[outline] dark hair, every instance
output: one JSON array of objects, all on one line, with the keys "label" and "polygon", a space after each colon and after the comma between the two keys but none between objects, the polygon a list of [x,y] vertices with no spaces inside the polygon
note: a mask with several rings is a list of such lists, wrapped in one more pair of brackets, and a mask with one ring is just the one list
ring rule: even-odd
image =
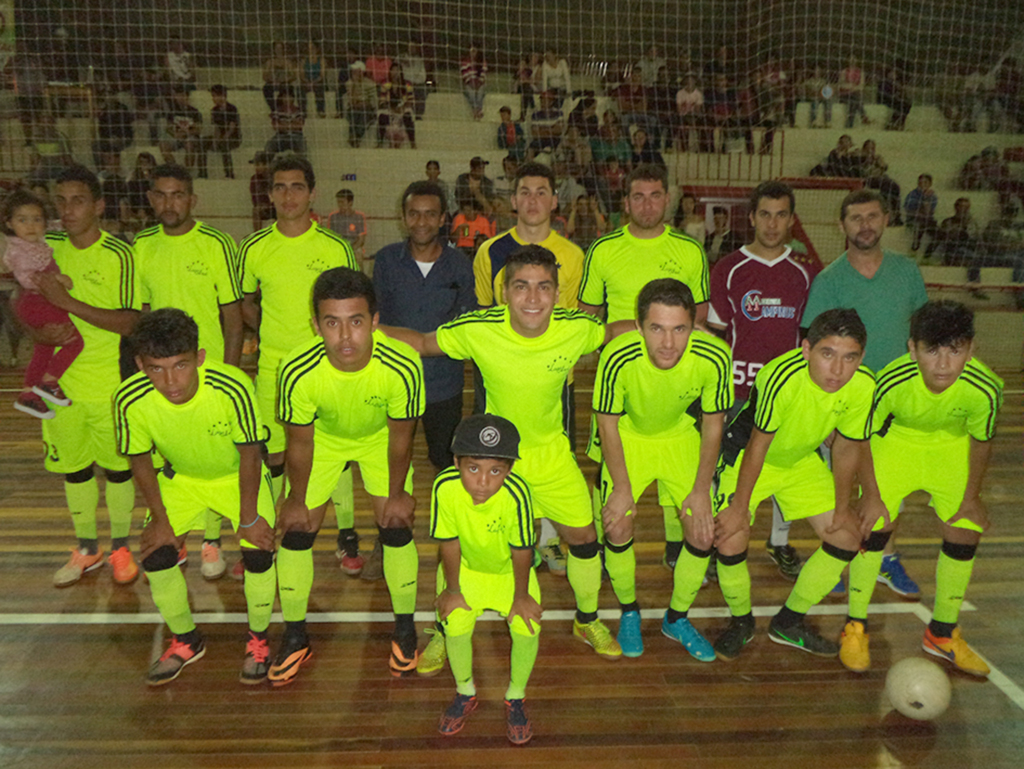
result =
[{"label": "dark hair", "polygon": [[506,258],[504,284],[509,285],[515,274],[521,267],[532,265],[542,266],[548,269],[556,285],[558,284],[558,273],[559,265],[555,256],[550,250],[535,244],[527,244],[516,249]]},{"label": "dark hair", "polygon": [[24,206],[36,206],[42,211],[44,219],[46,218],[46,205],[36,194],[24,189],[16,189],[4,198],[0,212],[0,229],[7,235],[14,235],[13,231],[7,224],[14,214],[16,210]]},{"label": "dark hair", "polygon": [[815,318],[807,332],[807,340],[812,348],[823,339],[832,336],[853,338],[864,350],[867,340],[867,332],[863,322],[856,310],[848,308],[833,308],[822,313]]},{"label": "dark hair", "polygon": [[910,319],[910,337],[913,342],[926,344],[928,348],[945,347],[958,347],[973,340],[975,336],[974,313],[964,305],[953,300],[930,300],[915,311]]},{"label": "dark hair", "polygon": [[931,174],[924,173],[919,175],[918,180],[919,181],[922,179],[926,179],[930,182],[933,182],[933,178]]},{"label": "dark hair", "polygon": [[557,185],[556,176],[553,170],[549,166],[535,162],[527,162],[517,168],[512,189],[514,194],[517,189],[519,184],[524,178],[531,177],[542,177],[548,180],[552,192],[556,191]]},{"label": "dark hair", "polygon": [[442,216],[447,212],[447,202],[445,194],[441,187],[437,183],[423,180],[410,183],[402,194],[401,203],[403,214],[405,213],[407,203],[410,197],[415,196],[432,196],[438,198]]},{"label": "dark hair", "polygon": [[439,168],[440,168],[440,164],[438,160],[437,160],[432,159],[427,161],[426,166],[427,168],[431,165],[435,165]]},{"label": "dark hair", "polygon": [[92,171],[85,167],[80,165],[72,165],[60,171],[55,181],[55,185],[77,182],[87,186],[94,201],[98,201],[103,197],[100,183],[96,175]]},{"label": "dark hair", "polygon": [[632,183],[639,181],[643,181],[660,182],[665,190],[668,191],[668,179],[667,170],[664,166],[648,163],[643,163],[638,165],[626,175],[623,185],[624,195],[628,196],[631,191]]},{"label": "dark hair", "polygon": [[181,309],[173,308],[162,308],[143,315],[136,324],[128,342],[134,356],[162,359],[198,351],[199,330],[195,320]]},{"label": "dark hair", "polygon": [[866,188],[853,191],[846,196],[842,202],[840,213],[840,221],[845,220],[849,207],[855,205],[860,205],[874,202],[879,204],[883,213],[888,214],[889,210],[886,199],[875,190]]},{"label": "dark hair", "polygon": [[351,189],[343,188],[339,189],[335,196],[337,198],[344,198],[351,202],[354,200],[354,194]]},{"label": "dark hair", "polygon": [[722,214],[727,216],[729,215],[729,211],[726,207],[720,206],[714,206],[712,210],[712,215]]},{"label": "dark hair", "polygon": [[688,311],[691,322],[695,319],[696,305],[691,290],[685,283],[673,278],[663,278],[648,282],[640,291],[637,300],[636,316],[641,325],[646,318],[651,304],[657,303],[672,307],[681,307]]},{"label": "dark hair", "polygon": [[377,298],[372,282],[365,274],[359,271],[344,267],[338,267],[323,272],[316,280],[313,288],[312,299],[314,315],[319,316],[319,302],[326,300],[340,300],[363,297],[367,302],[370,315],[375,315],[377,311]]},{"label": "dark hair", "polygon": [[792,189],[789,185],[779,181],[767,181],[759,184],[752,192],[749,199],[750,213],[756,213],[761,199],[766,198],[772,200],[776,200],[788,197],[790,204],[790,213],[795,213],[795,196]]},{"label": "dark hair", "polygon": [[158,178],[171,178],[182,182],[186,184],[189,194],[193,193],[193,179],[191,173],[183,166],[176,164],[163,164],[154,168],[149,174],[150,188],[152,188]]},{"label": "dark hair", "polygon": [[228,91],[226,86],[222,84],[216,84],[210,87],[211,94],[222,95],[226,96]]},{"label": "dark hair", "polygon": [[270,166],[270,177],[272,181],[278,172],[295,171],[301,171],[304,175],[307,186],[311,191],[315,189],[315,175],[312,165],[308,159],[299,155],[291,154],[285,154],[277,157]]}]

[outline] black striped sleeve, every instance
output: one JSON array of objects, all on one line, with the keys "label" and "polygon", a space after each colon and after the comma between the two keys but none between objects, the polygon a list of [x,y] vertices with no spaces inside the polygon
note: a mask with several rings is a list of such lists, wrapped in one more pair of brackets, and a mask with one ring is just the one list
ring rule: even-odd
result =
[{"label": "black striped sleeve", "polygon": [[997,415],[1002,402],[1002,387],[1000,383],[980,368],[969,363],[961,376],[964,382],[972,388],[981,405],[977,410],[980,414],[980,419],[969,420],[970,433],[976,440],[985,441],[989,440],[995,435],[996,421]]},{"label": "black striped sleeve", "polygon": [[149,453],[153,447],[152,440],[129,412],[132,405],[137,402],[155,389],[147,377],[140,372],[123,383],[114,395],[114,418],[119,452],[127,456],[138,455]]},{"label": "black striped sleeve", "polygon": [[624,398],[619,394],[620,377],[627,368],[630,362],[640,359],[645,355],[641,339],[617,349],[611,350],[602,355],[595,383],[593,406],[595,412],[613,415],[625,414]]},{"label": "black striped sleeve", "polygon": [[446,511],[443,510],[442,491],[448,484],[455,483],[461,484],[461,477],[457,468],[451,467],[438,474],[433,485],[431,496],[429,537],[443,541],[450,541],[458,538],[458,534],[443,525],[447,522]]},{"label": "black striped sleeve", "polygon": [[395,373],[404,390],[405,396],[399,409],[393,410],[393,405],[389,398],[388,409],[388,417],[392,419],[414,419],[422,416],[425,404],[422,367],[421,363],[388,344],[379,340],[374,343],[374,357],[385,367]]},{"label": "black striped sleeve", "polygon": [[806,368],[806,362],[803,357],[800,349],[788,353],[785,357],[769,374],[760,393],[755,414],[755,426],[764,433],[774,433],[778,428],[772,427],[776,414],[776,408],[780,396],[787,382],[797,373]]},{"label": "black striped sleeve", "polygon": [[732,407],[733,399],[731,361],[729,352],[722,347],[700,339],[695,339],[690,349],[696,356],[709,364],[713,372],[711,384],[712,397],[708,399],[702,394],[701,404],[702,410],[706,413],[718,413],[727,411]]},{"label": "black striped sleeve", "polygon": [[352,246],[347,240],[337,233],[332,230],[317,225],[317,229],[318,233],[333,241],[341,246],[345,252],[345,262],[342,266],[358,271],[359,267]]},{"label": "black striped sleeve", "polygon": [[297,416],[295,405],[296,390],[303,377],[314,370],[326,354],[322,340],[315,345],[289,360],[282,363],[280,369],[278,377],[278,389],[276,417],[285,423],[301,426],[312,424],[315,418],[315,414],[309,414],[307,420],[304,416]]},{"label": "black striped sleeve", "polygon": [[256,409],[253,396],[243,383],[221,372],[207,369],[206,376],[206,381],[210,386],[224,394],[229,400],[235,412],[240,434],[243,439],[235,443],[248,445],[260,442],[261,425],[256,413]]},{"label": "black striped sleeve", "polygon": [[241,275],[237,268],[237,258],[236,254],[237,248],[233,239],[227,234],[206,225],[202,225],[199,230],[200,234],[214,241],[220,250],[220,256],[224,260],[227,274],[231,282],[231,292],[237,302],[242,298],[241,283]]},{"label": "black striped sleeve", "polygon": [[112,236],[108,236],[105,240],[103,247],[115,255],[119,263],[119,278],[118,282],[119,290],[118,301],[119,305],[118,309],[138,310],[141,306],[137,304],[138,298],[138,277],[136,273],[134,255],[130,247]]},{"label": "black striped sleeve", "polygon": [[254,285],[251,291],[245,291],[245,276],[252,268],[250,261],[250,251],[272,234],[272,227],[267,227],[253,233],[244,239],[238,249],[236,257],[236,270],[243,293],[254,293],[258,288],[259,280],[258,276],[253,276]]},{"label": "black striped sleeve", "polygon": [[516,514],[516,527],[512,533],[509,544],[513,549],[526,549],[534,547],[534,517],[531,493],[525,480],[513,472],[508,475],[503,486],[508,492],[515,506]]}]

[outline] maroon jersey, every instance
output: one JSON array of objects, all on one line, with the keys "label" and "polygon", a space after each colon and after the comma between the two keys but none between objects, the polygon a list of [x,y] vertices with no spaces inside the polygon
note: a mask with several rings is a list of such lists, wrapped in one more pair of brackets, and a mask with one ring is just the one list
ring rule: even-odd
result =
[{"label": "maroon jersey", "polygon": [[725,326],[733,355],[733,377],[736,401],[745,400],[759,369],[770,360],[800,345],[800,322],[813,278],[819,270],[813,264],[796,261],[799,257],[789,249],[778,259],[768,262],[752,254],[745,247],[717,261],[710,275],[710,302],[708,322]]}]

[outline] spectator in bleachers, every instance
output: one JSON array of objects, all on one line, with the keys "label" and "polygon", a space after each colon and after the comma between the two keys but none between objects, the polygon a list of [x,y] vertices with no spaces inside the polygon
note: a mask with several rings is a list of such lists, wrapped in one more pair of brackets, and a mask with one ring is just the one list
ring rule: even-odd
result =
[{"label": "spectator in bleachers", "polygon": [[599,178],[600,182],[598,188],[605,209],[608,213],[612,230],[620,225],[620,219],[623,208],[624,184],[627,173],[624,167],[616,156],[612,155],[603,161],[598,163]]},{"label": "spectator in bleachers", "polygon": [[241,145],[240,117],[236,107],[227,101],[227,87],[218,83],[210,88],[213,104],[210,115],[212,135],[202,137],[199,161],[199,178],[208,178],[207,156],[210,151],[221,153],[225,179],[234,179],[232,151],[238,149]]},{"label": "spectator in bleachers", "polygon": [[714,229],[705,236],[704,245],[709,267],[723,257],[737,250],[744,244],[744,240],[739,234],[732,231],[729,210],[721,206],[715,206],[712,210]]},{"label": "spectator in bleachers", "polygon": [[568,118],[567,125],[576,127],[581,135],[589,141],[598,135],[600,127],[600,122],[596,116],[597,100],[591,95],[587,95],[580,100],[571,112]]},{"label": "spectator in bleachers", "polygon": [[877,94],[878,102],[890,108],[890,114],[885,126],[885,130],[904,130],[906,120],[911,109],[912,103],[901,73],[898,67],[889,67],[877,87]]},{"label": "spectator in bleachers", "polygon": [[307,149],[303,131],[305,120],[302,110],[296,103],[295,99],[291,92],[285,91],[278,97],[276,107],[271,116],[271,123],[274,133],[263,149],[273,158],[280,153],[291,152],[301,155],[306,155]]},{"label": "spectator in bleachers", "polygon": [[163,78],[163,74],[158,67],[151,65],[140,70],[133,84],[133,93],[136,115],[146,117],[149,133],[149,143],[153,145],[158,144],[162,130],[162,121],[167,109],[168,96]]},{"label": "spectator in bleachers", "polygon": [[532,161],[539,152],[551,152],[556,148],[564,131],[564,118],[562,110],[556,106],[555,96],[547,91],[541,91],[540,96],[540,106],[531,117],[531,140],[527,153],[527,160]]},{"label": "spectator in bleachers", "polygon": [[[705,112],[710,130],[719,129],[719,151],[723,153],[727,151],[727,141],[736,123],[736,114],[737,108],[735,91],[731,88],[727,75],[715,75],[712,89],[705,96]],[[713,138],[711,151],[714,151]]]},{"label": "spectator in bleachers", "polygon": [[699,243],[704,244],[707,235],[705,217],[697,209],[697,200],[693,193],[683,191],[673,222],[673,227],[691,237]]},{"label": "spectator in bleachers", "polygon": [[581,181],[582,169],[578,166],[562,160],[556,157],[552,166],[556,177],[556,183],[555,194],[558,199],[561,211],[566,212],[570,211],[577,197],[581,195],[585,195],[587,191]]},{"label": "spectator in bleachers", "polygon": [[736,75],[736,67],[733,61],[730,50],[727,45],[723,43],[719,43],[717,47],[715,56],[705,67],[705,82],[710,84],[715,82],[715,78],[719,76],[725,76],[728,81]]},{"label": "spectator in bleachers", "polygon": [[864,108],[865,77],[856,57],[851,55],[848,60],[846,67],[840,71],[838,79],[838,96],[840,103],[846,104],[846,127],[852,129],[855,117],[860,116],[862,122],[866,125],[872,122],[867,115]]},{"label": "spectator in bleachers", "polygon": [[616,60],[610,60],[604,70],[601,77],[601,83],[602,91],[606,96],[613,97],[620,86],[628,80],[628,73],[632,68],[630,64],[625,64]]},{"label": "spectator in bleachers", "polygon": [[488,161],[478,156],[471,158],[469,172],[461,174],[456,178],[455,195],[460,212],[464,210],[464,204],[470,201],[474,203],[478,211],[485,215],[490,213],[490,201],[494,196],[494,182],[485,174]]},{"label": "spectator in bleachers", "polygon": [[105,93],[114,95],[120,100],[130,103],[130,98],[138,72],[144,68],[143,62],[131,53],[123,40],[115,40],[108,55],[104,55],[96,67],[95,74],[98,90]]},{"label": "spectator in bleachers", "polygon": [[492,217],[495,227],[495,232],[503,232],[516,225],[517,220],[517,216],[516,212],[512,210],[510,198],[496,195],[491,201]]},{"label": "spectator in bleachers", "polygon": [[106,231],[127,241],[131,226],[130,191],[126,179],[121,175],[119,165],[105,167],[96,175],[100,183],[104,209],[101,215],[101,227]]},{"label": "spectator in bleachers", "polygon": [[308,94],[313,93],[318,117],[322,118],[326,117],[326,97],[325,74],[326,66],[320,45],[314,41],[309,41],[307,45],[307,52],[302,62],[300,73],[301,77],[302,93],[300,106],[304,114],[308,114]]},{"label": "spectator in bleachers", "polygon": [[561,110],[564,100],[572,95],[571,75],[569,65],[566,59],[557,55],[553,48],[548,48],[545,53],[543,62],[541,66],[540,91],[550,93],[554,96],[554,104]]},{"label": "spectator in bleachers", "polygon": [[1022,111],[1022,81],[1024,77],[1017,65],[1016,59],[1008,56],[1000,65],[995,74],[995,85],[991,103],[993,108],[992,121],[993,126],[1001,126],[1004,131],[1009,132],[1018,131],[1024,118]]},{"label": "spectator in bleachers", "polygon": [[970,213],[971,203],[968,198],[962,197],[957,199],[954,205],[954,214],[942,221],[938,228],[937,235],[925,250],[924,257],[929,258],[935,254],[941,256],[943,264],[953,266],[965,266],[969,268],[968,279],[974,283],[978,279],[980,235],[979,226]]},{"label": "spectator in bleachers", "polygon": [[138,154],[133,172],[128,181],[128,200],[130,221],[129,228],[132,232],[137,232],[155,223],[155,217],[149,201],[148,195],[151,184],[150,180],[152,171],[157,165],[155,157],[151,153],[143,152]]},{"label": "spectator in bleachers", "polygon": [[421,48],[417,43],[409,42],[407,49],[407,53],[399,59],[406,79],[412,86],[414,95],[413,104],[413,115],[416,120],[421,120],[423,116],[428,92],[426,65],[421,53]]},{"label": "spectator in bleachers", "polygon": [[900,185],[887,174],[888,166],[884,159],[876,150],[875,140],[867,139],[862,146],[859,160],[860,170],[865,180],[865,186],[871,189],[876,189],[885,198],[890,217],[889,226],[896,227],[903,226],[903,220],[900,213],[902,196]]},{"label": "spectator in bleachers", "polygon": [[994,146],[984,148],[981,153],[973,156],[967,161],[961,170],[958,180],[959,188],[965,190],[990,190],[1003,191],[1009,178],[1009,167],[1000,157],[998,150]]},{"label": "spectator in bleachers", "polygon": [[252,208],[252,223],[254,232],[262,228],[264,221],[276,219],[276,212],[271,199],[272,179],[269,169],[272,158],[268,153],[261,151],[256,153],[250,162],[254,167],[254,171],[250,179],[249,186],[250,197]]},{"label": "spectator in bleachers", "polygon": [[488,239],[495,236],[495,225],[482,211],[478,202],[472,198],[461,200],[459,212],[453,219],[451,230],[451,239],[455,247],[472,259],[480,242],[479,238]]},{"label": "spectator in bleachers", "polygon": [[976,132],[983,112],[989,111],[989,131],[994,130],[997,122],[991,109],[990,101],[992,84],[989,77],[982,70],[980,66],[974,65],[964,79],[962,86],[962,119],[959,126],[960,130],[967,132]]},{"label": "spectator in bleachers", "polygon": [[585,175],[590,175],[592,169],[593,155],[590,142],[580,135],[578,127],[574,125],[569,125],[554,154],[555,160],[579,167]]},{"label": "spectator in bleachers", "polygon": [[194,60],[191,52],[187,51],[183,42],[179,36],[173,34],[169,39],[169,48],[165,56],[164,63],[167,81],[170,85],[172,92],[176,88],[182,88],[188,93],[196,89],[196,77]]},{"label": "spectator in bleachers", "polygon": [[494,198],[509,200],[514,190],[515,177],[519,162],[522,158],[516,155],[510,153],[503,158],[502,163],[503,174],[494,179]]},{"label": "spectator in bleachers", "polygon": [[111,93],[102,99],[100,103],[100,110],[97,116],[96,138],[92,144],[94,163],[98,169],[120,169],[120,153],[131,145],[134,139],[133,113]]},{"label": "spectator in bleachers", "polygon": [[771,90],[759,72],[755,71],[750,80],[736,92],[736,114],[735,123],[743,133],[747,154],[753,154],[755,150],[753,135],[753,129],[758,127],[765,128],[761,138],[760,154],[769,154],[773,151],[774,129],[779,119],[778,104]]},{"label": "spectator in bleachers", "polygon": [[373,46],[371,55],[365,59],[367,76],[378,86],[383,84],[388,80],[393,61],[387,54],[385,46],[381,43],[378,43]]},{"label": "spectator in bleachers", "polygon": [[777,104],[778,120],[777,125],[786,122],[791,127],[795,127],[795,121],[796,103],[794,82],[790,72],[784,67],[778,56],[772,54],[768,58],[764,68],[762,84],[769,90],[771,100]]},{"label": "spectator in bleachers", "polygon": [[659,72],[664,66],[667,74],[667,62],[661,55],[659,48],[656,44],[651,44],[644,55],[634,65],[634,71],[639,71],[641,74],[641,83],[646,87],[653,87],[659,79]]},{"label": "spectator in bleachers", "polygon": [[[1014,283],[1024,283],[1024,223],[1017,220],[1018,207],[1014,202],[1007,202],[1000,207],[1000,216],[989,223],[982,234],[983,259],[986,266],[1013,267],[1012,279]],[[1016,292],[1015,299],[1017,309],[1024,309],[1024,293]]]},{"label": "spectator in bleachers", "polygon": [[520,57],[516,69],[513,92],[520,95],[520,112],[518,120],[522,121],[526,119],[536,107],[535,94],[540,90],[538,85],[541,75],[541,56],[537,53],[531,53],[528,58]]},{"label": "spectator in bleachers", "polygon": [[609,231],[607,222],[601,210],[600,202],[596,193],[588,192],[577,197],[571,208],[566,227],[566,236],[578,245],[585,253],[592,243]]},{"label": "spectator in bleachers", "polygon": [[486,92],[486,85],[487,65],[479,45],[471,45],[467,55],[461,62],[460,71],[463,92],[472,111],[474,120],[481,120],[483,116],[484,99]]},{"label": "spectator in bleachers", "polygon": [[676,122],[676,94],[678,89],[670,82],[667,66],[662,66],[658,71],[654,84],[646,88],[648,92],[648,104],[653,118],[659,127],[658,148],[667,151],[673,148]]},{"label": "spectator in bleachers", "polygon": [[641,128],[637,128],[634,132],[632,138],[632,144],[633,150],[631,156],[631,167],[634,168],[641,164],[653,164],[667,169],[667,166],[662,155],[652,144],[645,130]]},{"label": "spectator in bleachers", "polygon": [[272,113],[277,109],[280,96],[286,93],[290,94],[294,100],[298,100],[298,93],[300,78],[299,69],[293,58],[288,56],[283,42],[278,41],[273,43],[272,50],[272,56],[264,62],[262,75],[264,83],[262,92],[268,108]]},{"label": "spectator in bleachers", "polygon": [[641,73],[634,69],[630,75],[629,81],[618,88],[615,95],[624,136],[629,134],[631,126],[635,125],[645,130],[646,135],[651,138],[653,147],[657,147],[659,129],[657,119],[651,113],[646,91],[641,82]]},{"label": "spectator in bleachers", "polygon": [[76,164],[68,137],[57,128],[54,114],[48,111],[41,114],[35,128],[29,154],[32,169],[27,177],[30,183],[55,179],[66,168]]},{"label": "spectator in bleachers", "polygon": [[349,139],[350,146],[358,148],[368,127],[375,120],[378,104],[378,94],[376,84],[366,76],[366,65],[359,60],[350,65],[351,77],[347,84],[347,92],[348,110],[347,114]]},{"label": "spectator in bleachers", "polygon": [[[445,216],[450,220],[454,215],[453,213],[458,207],[452,187],[446,182],[440,179],[440,166],[438,160],[428,160],[425,168],[427,180],[436,185],[445,193]],[[443,232],[446,239],[450,228],[446,228]]]},{"label": "spectator in bleachers", "polygon": [[709,151],[709,145],[706,146],[706,130],[704,126],[704,108],[705,104],[703,92],[699,88],[696,76],[692,73],[687,73],[682,87],[676,92],[675,99],[676,114],[674,123],[676,127],[675,136],[678,149],[683,152],[688,152],[690,147],[690,134],[695,130],[698,134],[700,152]]},{"label": "spectator in bleachers", "polygon": [[350,244],[361,268],[365,260],[365,244],[367,236],[366,215],[362,212],[354,209],[354,194],[351,189],[343,188],[336,193],[336,210],[329,215],[328,222],[328,228],[343,237]]},{"label": "spectator in bleachers", "polygon": [[416,148],[415,122],[413,117],[414,93],[413,86],[405,78],[402,66],[397,62],[392,64],[388,80],[379,87],[380,104],[378,117],[377,140],[378,147],[382,146],[386,137],[391,147],[398,149],[407,138],[411,147]]},{"label": "spectator in bleachers", "polygon": [[861,157],[859,152],[854,149],[852,137],[845,134],[839,137],[836,147],[832,150],[824,161],[811,169],[809,176],[842,177],[858,177],[862,176],[861,167]]},{"label": "spectator in bleachers", "polygon": [[46,78],[42,65],[41,58],[34,53],[27,50],[24,43],[19,43],[13,62],[13,68],[17,95],[16,100],[19,120],[22,128],[25,144],[29,145],[33,142],[35,128],[45,109],[45,100]]},{"label": "spectator in bleachers", "polygon": [[351,48],[346,48],[345,57],[339,65],[337,77],[337,88],[335,98],[335,119],[340,119],[346,114],[344,101],[348,90],[348,84],[352,76],[352,67],[358,60],[358,54]]},{"label": "spectator in bleachers", "polygon": [[526,149],[526,140],[522,125],[512,120],[512,109],[508,106],[502,106],[499,111],[500,123],[497,129],[497,148],[504,150],[517,159],[521,160],[525,157]]},{"label": "spectator in bleachers", "polygon": [[908,223],[913,229],[911,251],[916,252],[922,243],[923,237],[927,235],[931,239],[936,238],[937,224],[934,216],[938,200],[936,193],[932,188],[933,180],[931,174],[921,174],[918,178],[918,186],[905,197],[904,206]]},{"label": "spectator in bleachers", "polygon": [[[823,68],[815,65],[812,75],[802,83],[803,98],[810,102],[810,109],[809,128],[831,128],[833,98],[834,94],[834,88],[825,75]],[[823,114],[823,125],[817,122],[818,108],[822,108]]]},{"label": "spectator in bleachers", "polygon": [[[605,112],[606,121],[600,129],[598,138],[591,140],[592,155],[596,162],[606,162],[613,158],[617,159],[621,167],[625,168],[630,162],[632,154],[632,146],[627,138],[623,135],[622,130],[618,122],[614,117],[613,113]],[[610,114],[612,119],[607,119]]]}]

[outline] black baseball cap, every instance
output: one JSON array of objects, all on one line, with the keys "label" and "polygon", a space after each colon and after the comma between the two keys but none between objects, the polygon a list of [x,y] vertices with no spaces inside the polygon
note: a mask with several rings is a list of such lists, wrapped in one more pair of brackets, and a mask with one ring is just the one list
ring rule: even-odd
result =
[{"label": "black baseball cap", "polygon": [[475,414],[464,419],[456,429],[451,447],[452,453],[457,456],[492,458],[519,460],[518,451],[520,437],[517,429],[512,422],[500,416],[489,414]]}]

